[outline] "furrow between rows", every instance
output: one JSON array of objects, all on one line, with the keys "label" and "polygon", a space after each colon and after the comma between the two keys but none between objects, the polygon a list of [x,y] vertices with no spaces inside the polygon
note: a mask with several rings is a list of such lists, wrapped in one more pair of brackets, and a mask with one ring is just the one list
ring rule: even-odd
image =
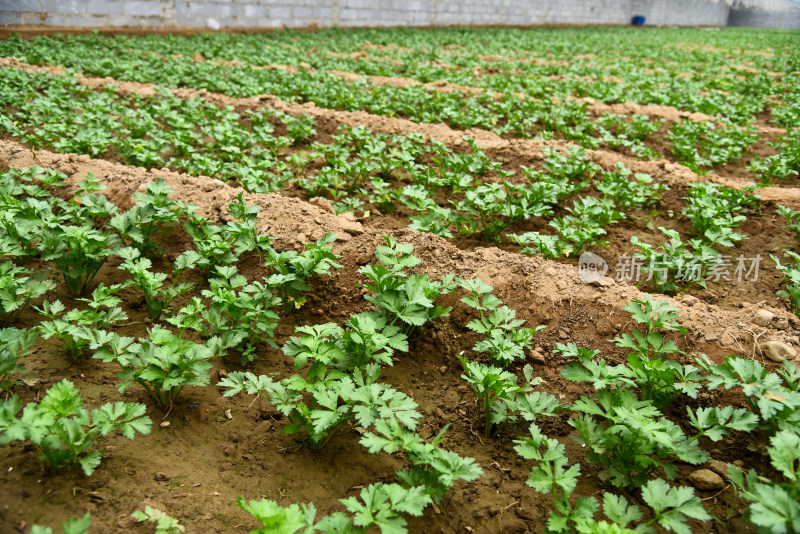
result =
[{"label": "furrow between rows", "polygon": [[[284,101],[272,95],[258,95],[247,98],[236,98],[200,89],[179,88],[172,91],[175,96],[188,99],[198,97],[220,107],[233,106],[239,109],[258,109],[269,107],[293,116],[312,115],[315,119],[353,127],[363,125],[378,133],[406,135],[412,133],[419,133],[442,142],[451,148],[462,148],[466,146],[464,136],[470,137],[491,156],[512,157],[517,160],[528,160],[530,164],[539,161],[544,157],[543,149],[565,149],[575,144],[561,140],[521,139],[505,139],[491,132],[477,128],[458,130],[443,124],[419,123],[405,119],[378,115],[363,111],[347,111],[322,108],[311,102],[302,104]],[[686,167],[663,158],[652,160],[643,160],[607,150],[585,149],[590,160],[610,171],[620,162],[633,171],[648,174],[671,185],[683,185],[705,179],[730,187],[741,188],[750,186],[753,182],[748,179],[725,178],[712,173],[702,178]],[[109,77],[99,78],[76,73],[75,78],[82,85],[93,88],[103,88],[112,83],[121,94],[137,93],[144,95],[156,94],[158,85],[144,83],[121,81]],[[759,190],[759,195],[766,200],[780,201],[789,205],[800,205],[800,189],[794,188],[768,187]],[[0,68],[14,68],[34,72],[41,71],[62,75],[66,72],[59,67],[30,65],[13,58],[0,58]]]},{"label": "furrow between rows", "polygon": [[[584,332],[576,332],[577,343],[608,334],[625,315],[623,308],[633,299],[644,295],[638,289],[607,277],[594,284],[581,283],[577,267],[509,252],[492,247],[463,251],[447,240],[434,235],[403,230],[393,233],[398,241],[413,243],[426,273],[435,278],[451,273],[469,278],[479,277],[498,288],[500,298],[526,295],[527,310],[520,310],[522,316],[536,324],[547,323],[555,331],[577,311],[593,318],[593,324]],[[103,191],[111,202],[124,209],[133,205],[133,194],[144,189],[146,184],[161,177],[174,191],[170,196],[174,199],[199,205],[201,214],[214,221],[228,222],[227,205],[242,191],[212,178],[201,176],[195,177],[166,170],[152,171],[71,154],[58,154],[45,150],[33,151],[14,141],[0,141],[0,165],[18,167],[38,165],[66,173],[69,177],[67,185],[73,188],[90,171],[108,188]],[[261,208],[259,230],[276,238],[283,246],[292,247],[320,237],[326,232],[336,232],[335,252],[354,259],[356,266],[381,240],[381,232],[365,227],[346,216],[335,216],[325,202],[311,203],[278,195],[244,193],[244,200]],[[731,353],[756,355],[765,341],[774,340],[792,343],[789,331],[771,327],[763,328],[750,325],[755,330],[748,342],[742,343],[742,325],[750,324],[753,316],[761,307],[750,304],[734,311],[699,302],[696,298],[687,296],[670,302],[681,308],[680,322],[689,330],[689,350],[706,353],[717,359]],[[777,318],[772,324],[796,324],[800,322],[794,315],[784,310],[770,308]],[[346,298],[359,299],[361,295],[355,292]]]}]

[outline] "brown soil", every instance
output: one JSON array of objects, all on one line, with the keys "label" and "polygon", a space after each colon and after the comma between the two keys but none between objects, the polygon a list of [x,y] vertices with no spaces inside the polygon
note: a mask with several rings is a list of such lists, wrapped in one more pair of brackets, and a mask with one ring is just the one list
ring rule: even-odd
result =
[{"label": "brown soil", "polygon": [[[362,50],[394,51],[402,53],[412,53],[416,51],[406,47],[398,46],[393,44],[387,45],[376,45],[368,41],[363,45]],[[425,53],[425,48],[421,48],[417,50]]]},{"label": "brown soil", "polygon": [[[267,404],[241,396],[226,400],[214,386],[189,389],[168,416],[151,406],[147,412],[156,423],[152,435],[129,441],[121,437],[109,437],[104,462],[90,478],[75,471],[46,473],[32,450],[18,444],[7,445],[0,466],[5,508],[0,509],[0,529],[11,532],[23,523],[55,524],[61,518],[90,511],[100,531],[148,532],[149,528],[133,524],[128,514],[149,504],[169,512],[194,532],[224,532],[252,528],[255,522],[233,504],[237,496],[271,498],[285,503],[314,501],[321,514],[343,509],[337,500],[357,493],[359,488],[375,481],[389,481],[403,463],[397,456],[369,455],[359,444],[356,430],[339,435],[318,452],[307,451],[291,436],[282,435],[283,420]],[[489,440],[479,434],[473,397],[461,378],[456,355],[472,346],[476,339],[463,326],[474,314],[452,296],[443,303],[455,306],[450,317],[439,320],[413,340],[409,354],[400,356],[384,376],[394,387],[415,397],[424,415],[420,430],[422,437],[433,436],[448,423],[446,448],[477,459],[486,475],[472,484],[458,483],[437,507],[429,507],[423,517],[410,519],[410,532],[540,532],[551,499],[524,486],[528,467],[512,450],[512,438],[525,434],[524,425],[511,425]],[[548,325],[536,339],[546,363],[534,363],[535,373],[566,403],[584,391],[557,375],[562,364],[549,351],[564,337],[586,347],[602,349],[608,359],[621,362],[625,354],[605,340],[633,327],[622,308],[640,291],[607,278],[599,286],[581,284],[575,267],[522,256],[492,247],[464,251],[433,235],[396,231],[398,241],[413,243],[423,271],[435,278],[448,273],[481,278],[496,288],[494,293],[531,325]],[[314,278],[308,304],[281,320],[278,342],[284,342],[297,324],[343,319],[352,312],[369,309],[355,285],[363,282],[357,267],[370,262],[381,239],[377,232],[345,217],[335,217],[323,202],[316,205],[275,195],[245,195],[245,199],[262,207],[260,229],[274,235],[282,246],[291,247],[332,230],[340,238],[335,247],[343,267],[330,278]],[[225,207],[238,191],[214,179],[118,165],[81,156],[34,152],[14,142],[0,142],[0,168],[40,165],[61,170],[71,176],[64,197],[89,170],[105,183],[107,196],[122,209],[131,206],[133,193],[160,176],[176,191],[172,197],[197,204],[204,215],[225,222]],[[783,309],[747,303],[740,309],[724,309],[689,296],[671,303],[682,308],[680,319],[690,334],[676,339],[686,354],[706,353],[717,362],[730,353],[758,356],[758,346],[771,338],[800,345],[798,320]],[[40,346],[26,363],[34,379],[13,389],[25,402],[36,399],[51,384],[67,377],[81,389],[85,405],[93,407],[110,400],[149,402],[143,390],[133,387],[123,396],[112,387],[114,370],[96,360],[70,361],[52,341]],[[730,439],[713,445],[715,459],[743,461],[746,467],[761,466],[762,460]],[[582,463],[582,449],[568,439],[570,428],[563,417],[540,422],[549,434],[562,437],[571,461]],[[131,290],[124,306],[132,320],[119,333],[142,336],[146,328],[139,298]],[[290,373],[291,368],[279,351],[264,348],[252,371]],[[604,490],[592,467],[585,463],[578,491],[587,496]],[[764,307],[775,312],[774,327],[761,328],[750,323],[755,312]],[[729,489],[708,502],[719,515],[736,500]],[[216,361],[214,376],[240,369],[237,357]],[[113,283],[122,277],[112,264],[103,269],[95,282]],[[244,259],[239,269],[251,278],[260,276],[258,263]],[[186,248],[186,235],[172,240],[168,258]],[[702,398],[705,403],[740,402],[728,394]],[[519,141],[502,147],[511,152],[520,147],[533,152],[536,143]],[[681,169],[662,167],[662,175],[680,181]],[[27,310],[20,322],[27,327],[37,322],[36,313]],[[711,524],[693,524],[693,531],[709,532]],[[735,518],[730,527],[745,531],[749,528]],[[56,297],[73,303],[59,286]],[[682,467],[678,482],[686,483],[687,468]],[[157,425],[163,419],[171,424],[163,429]]]},{"label": "brown soil", "polygon": [[[399,134],[417,132],[438,140],[452,147],[464,146],[463,135],[471,136],[483,149],[499,148],[520,140],[505,140],[493,133],[477,128],[466,130],[455,130],[444,124],[417,123],[409,120],[375,115],[365,112],[352,112],[320,108],[310,101],[302,104],[284,102],[271,95],[259,95],[248,98],[235,98],[201,89],[178,88],[172,93],[181,98],[201,97],[218,106],[232,105],[238,108],[259,108],[266,105],[292,115],[305,114],[312,115],[316,118],[331,119],[342,124],[354,126],[363,124],[378,132]],[[113,83],[123,94],[134,92],[145,95],[156,94],[156,85],[137,82],[118,81],[109,77],[101,78],[75,74],[78,82],[89,87],[101,88]],[[64,73],[63,69],[57,67],[28,65],[12,57],[0,58],[0,68],[8,67],[33,71],[44,71],[59,75]],[[522,140],[527,146],[565,148],[569,143],[554,141]],[[627,158],[616,152],[608,152],[613,157],[619,158],[608,166],[612,169],[617,161],[622,161],[633,170],[630,164],[640,167],[638,158]],[[425,85],[441,90],[480,90],[450,85],[445,82],[434,82]],[[417,85],[417,80],[373,76],[395,85]],[[594,112],[622,110],[613,106],[595,102],[592,108]],[[667,114],[674,116],[684,113],[665,106],[647,106],[647,108],[668,108]],[[352,80],[364,77],[359,74],[330,71],[335,74],[349,76]],[[637,104],[621,104],[629,110],[645,108]],[[274,66],[270,68],[295,68],[283,66]],[[587,151],[598,155],[604,151]]]},{"label": "brown soil", "polygon": [[[588,109],[593,112],[600,113],[606,112],[623,115],[644,114],[658,118],[663,118],[670,122],[676,122],[686,118],[696,122],[715,120],[715,117],[703,113],[685,111],[671,106],[657,105],[648,105],[631,102],[612,104],[596,101],[591,98],[569,98],[575,101],[589,103]],[[421,85],[441,92],[448,93],[457,91],[466,94],[477,95],[486,94],[498,99],[503,98],[503,93],[488,90],[478,87],[455,84],[442,80],[424,83],[412,78],[394,76],[390,77],[364,74],[335,70],[329,70],[330,74],[337,75],[348,81],[354,81],[365,78],[375,85],[388,85],[403,87]],[[297,67],[282,65],[273,65],[265,66],[249,65],[254,68],[273,69],[278,68],[291,72],[298,71]],[[785,133],[785,129],[762,125],[758,125],[759,130],[763,135],[775,132]],[[604,76],[603,80],[619,83],[624,83],[623,79],[612,76]],[[241,66],[245,64],[237,60],[218,62],[225,65]],[[560,75],[548,76],[555,79],[566,78]],[[525,98],[524,94],[518,92],[518,97]],[[306,70],[312,70],[309,65],[305,65]],[[583,77],[591,81],[595,79],[591,77]]]},{"label": "brown soil", "polygon": [[677,122],[685,118],[688,118],[695,122],[701,122],[710,120],[714,120],[714,117],[703,113],[680,110],[671,106],[653,105],[644,105],[633,102],[628,102],[616,104],[609,104],[595,101],[592,99],[586,98],[581,100],[589,103],[588,110],[599,113],[606,112],[623,115],[642,114],[665,119],[671,122]]},{"label": "brown soil", "polygon": [[[572,144],[561,140],[515,139],[504,139],[493,133],[477,128],[466,130],[456,130],[444,124],[418,123],[405,119],[375,115],[365,112],[353,112],[321,108],[312,102],[300,104],[282,101],[271,95],[258,95],[244,99],[235,98],[201,89],[178,88],[172,92],[180,98],[201,97],[218,106],[233,106],[239,109],[258,109],[267,106],[294,116],[311,115],[332,133],[340,123],[351,126],[364,125],[376,132],[401,135],[416,132],[443,142],[451,148],[464,148],[466,144],[463,139],[465,135],[472,138],[490,155],[504,155],[522,163],[542,161],[544,148],[566,149]],[[591,160],[607,170],[612,170],[619,161],[634,172],[647,173],[669,184],[682,184],[702,179],[685,166],[664,159],[646,160],[626,156],[614,151],[588,149],[586,153]],[[113,83],[121,93],[156,94],[156,85],[136,82],[122,82],[109,77],[103,78],[92,77],[76,74],[76,79],[83,85],[95,88],[101,88]],[[759,190],[759,195],[766,200],[781,201],[790,206],[800,205],[800,190],[789,187],[767,187]],[[44,67],[30,65],[13,58],[0,58],[0,68],[7,67],[63,74],[63,69],[48,66]],[[711,173],[703,178],[731,187],[741,188],[753,185],[752,181],[739,177],[721,176]],[[783,133],[784,129],[758,124],[771,140]],[[685,113],[666,106],[645,106],[656,108],[667,108],[663,113],[671,115]],[[619,104],[630,110],[645,107],[634,103]],[[596,103],[598,110],[608,104]]]},{"label": "brown soil", "polygon": [[[172,93],[181,98],[201,97],[218,106],[233,106],[239,109],[258,109],[267,106],[294,116],[311,115],[333,132],[339,124],[353,126],[364,125],[376,132],[401,135],[416,132],[438,140],[453,148],[464,148],[466,144],[463,139],[465,135],[472,138],[489,154],[504,154],[518,160],[541,161],[544,148],[566,149],[571,143],[558,140],[516,139],[504,139],[493,133],[477,128],[465,130],[456,130],[444,124],[418,123],[405,119],[375,115],[367,112],[353,112],[320,108],[310,101],[302,104],[286,102],[271,95],[258,95],[248,98],[235,98],[201,89],[178,88]],[[612,170],[619,161],[632,171],[650,174],[668,183],[683,183],[700,180],[699,176],[684,166],[666,159],[644,160],[623,155],[615,151],[587,149],[586,153],[591,160],[607,170]],[[156,86],[152,84],[118,81],[110,77],[100,78],[75,74],[78,82],[89,87],[102,88],[112,83],[122,93],[156,94]],[[768,187],[759,190],[759,194],[766,200],[784,201],[786,205],[793,206],[800,201],[800,190],[789,187]],[[613,105],[593,102],[594,111],[606,110],[614,112],[623,110],[613,106],[622,106],[630,112],[638,113],[645,108],[660,108],[665,115],[674,118],[687,113],[665,106],[644,106],[633,103]],[[0,58],[0,68],[6,67],[63,74],[63,69],[47,66],[43,67],[26,64],[12,57]],[[710,173],[703,178],[725,185],[738,188],[750,186],[753,182],[737,173],[737,178]],[[762,122],[757,125],[767,136],[766,140],[773,140],[784,133],[785,129],[768,126]],[[687,114],[699,120],[701,114]]]},{"label": "brown soil", "polygon": [[[268,404],[242,395],[226,400],[215,386],[189,389],[168,416],[153,406],[143,390],[133,386],[124,396],[115,391],[114,370],[94,359],[72,362],[53,340],[40,345],[26,363],[32,378],[12,389],[25,402],[39,398],[46,388],[65,377],[75,382],[89,408],[114,399],[149,403],[148,414],[156,423],[152,435],[129,441],[117,435],[106,440],[107,454],[93,477],[75,471],[45,473],[33,450],[17,444],[5,446],[0,463],[0,490],[6,499],[0,511],[0,532],[15,532],[22,522],[56,525],[61,519],[91,511],[97,532],[152,531],[131,521],[129,514],[150,504],[180,519],[189,532],[227,532],[254,528],[255,522],[235,505],[235,497],[278,499],[284,504],[314,501],[321,515],[343,509],[338,500],[377,480],[387,482],[405,464],[400,456],[370,455],[359,445],[357,429],[340,434],[317,453],[303,448],[295,437],[281,434],[285,421]],[[448,273],[481,278],[529,325],[548,326],[536,339],[545,363],[527,357],[547,389],[569,403],[585,389],[560,377],[561,359],[550,353],[557,343],[569,341],[600,350],[612,362],[623,362],[626,354],[607,340],[633,327],[623,306],[642,293],[636,287],[613,280],[614,270],[597,285],[581,284],[574,259],[554,263],[474,241],[456,243],[402,229],[408,221],[388,216],[357,220],[352,215],[336,216],[327,201],[245,193],[245,201],[260,206],[260,230],[276,237],[276,246],[293,249],[330,231],[338,237],[334,247],[343,266],[329,278],[313,278],[307,305],[283,317],[276,342],[284,343],[297,325],[344,320],[350,313],[370,309],[356,286],[364,281],[357,268],[372,262],[383,231],[414,245],[422,271],[436,278]],[[414,397],[424,415],[419,434],[428,438],[450,423],[445,446],[482,464],[486,476],[470,484],[458,483],[438,506],[428,508],[422,518],[410,518],[410,532],[455,533],[541,532],[552,500],[525,486],[529,466],[514,453],[512,440],[525,434],[525,424],[507,426],[489,440],[481,435],[473,395],[462,380],[456,355],[471,348],[477,338],[463,327],[475,314],[451,295],[442,301],[455,310],[421,332],[383,377],[396,388]],[[675,338],[689,364],[691,356],[705,353],[718,362],[731,353],[762,359],[760,348],[767,340],[779,340],[800,348],[800,322],[774,294],[781,279],[768,257],[793,241],[775,213],[775,203],[800,208],[800,187],[773,187],[759,190],[762,211],[750,215],[742,230],[748,237],[734,252],[749,257],[762,254],[762,271],[757,283],[720,282],[670,302],[681,308],[680,320],[689,335]],[[33,151],[13,141],[0,141],[0,169],[36,165],[62,170],[71,177],[61,194],[67,198],[87,171],[102,179],[109,199],[124,210],[133,204],[132,194],[160,176],[175,192],[172,197],[198,205],[202,214],[222,223],[228,220],[226,206],[240,191],[220,181],[162,170],[146,170],[80,156]],[[312,114],[322,135],[331,135],[339,125],[364,125],[380,133],[420,133],[462,149],[467,134],[507,169],[541,165],[544,148],[567,148],[565,141],[505,139],[484,130],[458,131],[450,127],[284,102],[266,94],[242,100],[189,88],[173,91],[182,98],[199,96],[219,106],[231,105],[240,110],[269,106],[293,115]],[[663,159],[645,161],[607,150],[586,150],[589,159],[609,171],[619,162],[672,187],[654,212],[634,212],[628,221],[608,227],[610,247],[596,250],[607,259],[626,254],[632,234],[652,243],[660,239],[656,226],[689,230],[679,213],[688,183],[701,179],[685,167]],[[597,495],[605,489],[592,466],[583,461],[583,450],[569,438],[572,430],[564,416],[540,421],[544,431],[565,443],[570,461],[582,464],[581,495]],[[764,469],[764,458],[740,445],[745,438],[763,446],[761,438],[735,436],[715,444],[703,443],[716,459]],[[741,504],[729,487],[720,494],[699,492],[715,515],[734,514],[727,531],[752,532],[739,516]],[[130,322],[118,330],[121,335],[142,336],[147,325],[141,296],[130,288],[123,294]],[[256,373],[292,373],[292,367],[280,352],[264,346],[251,370]],[[625,103],[602,111],[706,120],[675,109]],[[113,82],[121,92],[153,93],[153,85],[77,76],[79,83],[96,88]],[[705,178],[733,187],[746,187],[743,168],[730,167]],[[707,394],[696,405],[740,404],[741,398],[730,392]],[[227,372],[241,370],[237,356],[216,361],[211,384]],[[125,279],[112,261],[94,281],[109,284]],[[238,268],[251,279],[263,275],[259,262],[245,256]],[[166,258],[174,257],[191,245],[187,235],[175,235]],[[751,322],[761,308],[776,313],[769,328],[761,328]],[[0,66],[62,72],[1,58]],[[677,402],[667,413],[675,422],[685,419],[685,406]],[[511,229],[516,232],[546,229],[543,221],[532,221]],[[19,324],[35,326],[38,314],[28,309]],[[693,532],[716,532],[717,525],[692,523]],[[54,298],[76,305],[59,284]],[[777,136],[782,131],[761,124],[762,134]],[[681,466],[678,482],[687,484],[688,466]],[[205,282],[196,276],[198,292]],[[607,105],[591,104],[594,112]]]}]

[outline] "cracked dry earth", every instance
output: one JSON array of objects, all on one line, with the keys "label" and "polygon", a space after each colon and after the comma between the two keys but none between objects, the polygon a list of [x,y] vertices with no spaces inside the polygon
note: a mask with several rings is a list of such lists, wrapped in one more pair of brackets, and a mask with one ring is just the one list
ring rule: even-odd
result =
[{"label": "cracked dry earth", "polygon": [[[91,512],[97,532],[150,532],[129,518],[132,511],[151,505],[181,520],[189,532],[244,532],[255,526],[252,518],[235,506],[236,497],[315,503],[320,515],[343,509],[339,501],[374,481],[390,482],[404,462],[387,454],[370,455],[359,443],[358,429],[338,435],[320,451],[311,451],[280,431],[285,423],[269,404],[243,395],[225,399],[214,385],[188,390],[168,415],[151,406],[147,414],[156,422],[152,434],[129,441],[120,436],[110,437],[102,466],[90,478],[77,471],[45,473],[33,450],[19,444],[5,445],[0,460],[0,530],[14,533],[22,521],[53,524],[59,519]],[[584,392],[583,387],[559,376],[564,363],[550,351],[566,341],[601,350],[610,363],[625,362],[625,352],[607,341],[634,328],[625,307],[641,291],[607,277],[594,284],[581,283],[575,261],[551,262],[480,243],[454,242],[401,229],[396,220],[375,218],[359,220],[349,214],[336,216],[328,201],[244,193],[244,200],[259,207],[260,230],[274,236],[277,246],[291,250],[333,231],[342,267],[329,277],[314,277],[306,306],[282,318],[276,341],[282,345],[299,325],[344,320],[352,313],[370,309],[358,285],[365,283],[357,268],[374,261],[374,250],[386,232],[411,245],[422,263],[417,270],[435,278],[451,273],[468,278],[480,277],[495,288],[495,294],[531,326],[546,325],[527,357],[546,389],[568,403]],[[412,338],[409,351],[382,373],[385,380],[420,403],[422,437],[431,438],[449,424],[444,447],[477,460],[486,474],[472,484],[458,483],[437,506],[429,507],[421,518],[409,518],[409,532],[541,533],[552,499],[525,486],[529,467],[513,450],[513,439],[526,434],[526,424],[505,425],[494,439],[482,438],[473,394],[464,382],[456,355],[471,348],[478,337],[464,327],[475,312],[450,295],[441,300],[454,310]],[[689,333],[675,337],[686,364],[703,352],[718,363],[730,354],[745,355],[774,366],[763,354],[763,348],[774,340],[800,348],[800,322],[774,294],[780,276],[764,260],[761,284],[719,284],[702,293],[669,300],[681,309],[679,320]],[[228,221],[227,206],[241,190],[211,178],[190,176],[165,169],[151,171],[82,156],[31,150],[13,140],[0,141],[0,169],[37,165],[65,172],[71,179],[58,193],[67,199],[88,171],[104,182],[106,196],[123,211],[133,205],[133,194],[160,177],[174,190],[172,198],[197,205],[201,214],[221,223]],[[463,135],[470,135],[491,156],[514,168],[542,162],[543,149],[569,145],[562,141],[506,139],[482,130],[457,131],[450,127],[284,102],[268,95],[242,99],[182,88],[174,93],[184,98],[198,95],[218,105],[252,110],[268,106],[292,115],[314,115],[320,130],[334,131],[339,124],[364,125],[379,133],[422,133],[453,147],[464,147]],[[79,387],[87,406],[118,399],[148,404],[147,394],[137,387],[118,395],[112,368],[92,358],[74,364],[52,340],[40,344],[26,363],[33,377],[18,392],[24,402],[35,400],[51,385],[67,377]],[[776,202],[800,209],[800,188],[761,188],[762,213],[748,221],[745,254],[778,249],[792,239],[775,218]],[[605,150],[586,150],[589,159],[609,170],[619,162],[672,186],[676,202],[699,176],[667,159],[644,161]],[[740,462],[747,468],[764,467],[736,435],[714,444],[704,443],[717,461]],[[571,463],[581,463],[584,451],[568,437],[574,432],[566,416],[541,419],[540,427],[565,445]],[[116,330],[122,335],[143,336],[148,324],[140,295],[126,289],[125,307],[131,321]],[[287,375],[294,369],[280,351],[264,348],[250,371]],[[722,517],[739,504],[729,495],[700,492],[711,512]],[[604,491],[592,466],[583,462],[578,490],[582,496]],[[718,391],[701,395],[698,405],[741,404],[743,399],[734,393]],[[611,232],[609,257],[625,253],[633,227]],[[213,362],[212,385],[228,372],[242,369],[236,356]],[[179,233],[170,240],[165,263],[192,245],[189,236]],[[100,273],[95,282],[115,283],[124,279],[113,260]],[[256,257],[244,257],[239,270],[251,279],[263,275]],[[711,174],[707,178],[735,188],[750,183],[736,175]],[[114,81],[119,91],[147,93],[153,85]],[[81,84],[103,88],[111,79],[75,75]],[[727,523],[731,531],[753,531],[738,515]],[[674,420],[685,418],[685,405],[677,403],[666,411]],[[20,326],[34,326],[39,320],[30,308],[22,316]],[[682,464],[677,482],[689,486],[690,467]],[[39,69],[4,57],[0,66]],[[693,531],[712,532],[716,525],[691,523]],[[622,104],[614,112],[639,113],[643,109]],[[762,327],[754,322],[766,310],[773,315]],[[70,299],[60,285],[50,299]],[[667,117],[679,111],[669,108],[656,115]],[[196,294],[205,282],[197,275]]]}]

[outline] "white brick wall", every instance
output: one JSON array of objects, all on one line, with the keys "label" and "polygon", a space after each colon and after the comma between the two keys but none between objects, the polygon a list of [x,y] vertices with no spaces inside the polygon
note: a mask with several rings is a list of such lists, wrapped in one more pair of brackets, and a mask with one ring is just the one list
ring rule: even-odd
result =
[{"label": "white brick wall", "polygon": [[[15,24],[45,24],[55,26],[90,27],[107,25],[118,26],[164,26],[205,27],[212,18],[221,26],[239,27],[374,26],[481,25],[497,24],[514,25],[559,24],[629,24],[633,15],[645,15],[648,25],[702,25],[723,26],[728,22],[730,0],[405,0],[0,0],[0,25]],[[783,25],[800,29],[800,17],[777,16]],[[793,0],[750,0],[754,2],[768,3],[770,8]]]}]

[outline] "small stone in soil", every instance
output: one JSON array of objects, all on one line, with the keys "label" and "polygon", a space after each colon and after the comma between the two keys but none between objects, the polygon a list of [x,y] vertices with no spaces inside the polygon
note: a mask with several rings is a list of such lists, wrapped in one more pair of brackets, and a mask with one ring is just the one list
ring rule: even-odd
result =
[{"label": "small stone in soil", "polygon": [[774,314],[767,310],[760,310],[754,315],[753,322],[755,325],[763,327],[767,327],[774,318]]},{"label": "small stone in soil", "polygon": [[611,286],[615,284],[615,282],[612,278],[608,277],[604,277],[597,280],[595,280],[590,284],[596,287],[607,287]]},{"label": "small stone in soil", "polygon": [[689,295],[685,295],[682,299],[682,301],[687,307],[691,307],[699,301],[699,299],[693,296]]},{"label": "small stone in soil", "polygon": [[787,359],[794,359],[797,355],[797,351],[792,346],[780,341],[772,340],[765,343],[762,347],[763,354],[773,362],[780,363]]},{"label": "small stone in soil", "polygon": [[728,464],[722,461],[718,460],[710,460],[707,464],[710,470],[716,473],[725,479],[729,478],[728,477]]},{"label": "small stone in soil", "polygon": [[715,472],[709,469],[701,469],[693,472],[689,477],[690,483],[696,488],[700,490],[713,490],[722,488],[724,485],[724,480]]},{"label": "small stone in soil", "polygon": [[154,480],[157,481],[166,481],[170,480],[171,477],[162,472],[159,472],[155,475]]}]

